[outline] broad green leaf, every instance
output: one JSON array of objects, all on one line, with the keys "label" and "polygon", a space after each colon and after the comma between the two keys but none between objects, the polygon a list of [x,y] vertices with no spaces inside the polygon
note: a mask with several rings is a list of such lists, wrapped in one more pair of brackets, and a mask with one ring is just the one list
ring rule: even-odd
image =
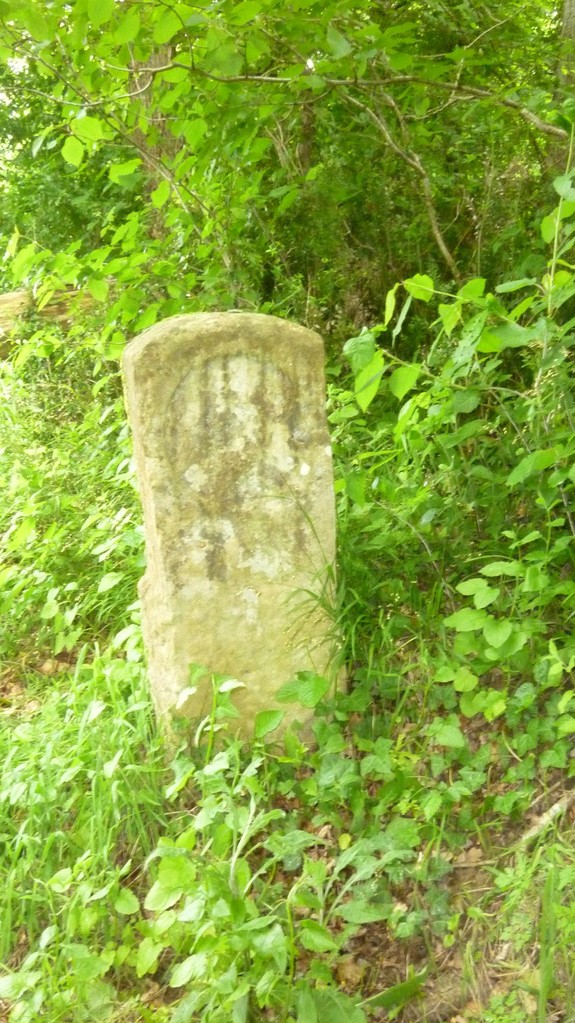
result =
[{"label": "broad green leaf", "polygon": [[230,20],[233,24],[242,25],[246,24],[254,19],[262,10],[262,3],[258,0],[244,0],[233,7],[233,9],[230,13]]},{"label": "broad green leaf", "polygon": [[137,38],[140,28],[140,15],[137,9],[136,5],[131,6],[118,24],[113,33],[113,37],[114,41],[120,44],[128,43],[133,41]]},{"label": "broad green leaf", "polygon": [[406,366],[400,366],[392,373],[389,382],[389,388],[391,392],[400,402],[406,394],[415,386],[421,370],[420,366],[416,364]]},{"label": "broad green leaf", "polygon": [[378,350],[374,354],[369,364],[364,367],[357,376],[355,380],[354,392],[357,403],[362,411],[366,411],[376,395],[379,389],[383,372],[384,363],[382,353]]},{"label": "broad green leaf", "polygon": [[306,983],[306,987],[300,987],[297,991],[296,997],[297,1023],[319,1023],[316,1006],[311,987],[304,981],[301,983]]},{"label": "broad green leaf", "polygon": [[476,278],[467,282],[457,293],[457,298],[461,301],[471,301],[476,300],[483,296],[486,284],[486,280],[482,278]]},{"label": "broad green leaf", "polygon": [[202,118],[195,118],[185,122],[182,129],[183,134],[186,141],[191,148],[194,150],[198,143],[208,130],[208,123]]},{"label": "broad green leaf", "polygon": [[316,1008],[317,1020],[321,1023],[366,1023],[366,1017],[364,1012],[352,999],[335,988],[327,987],[313,989],[313,996]]},{"label": "broad green leaf", "polygon": [[444,624],[451,628],[453,628],[458,632],[467,632],[482,629],[488,617],[482,610],[467,608],[463,608],[448,617],[444,619]]},{"label": "broad green leaf", "polygon": [[146,897],[144,904],[145,909],[152,912],[161,912],[171,907],[177,903],[183,894],[183,888],[168,888],[156,881],[152,886]]},{"label": "broad green leaf", "polygon": [[298,672],[295,679],[283,685],[276,694],[276,699],[280,702],[297,702],[309,709],[315,707],[327,693],[330,687],[329,680],[310,671]]},{"label": "broad green leaf", "polygon": [[575,200],[575,189],[573,186],[573,173],[568,173],[557,177],[553,181],[553,187],[560,197],[571,201]]},{"label": "broad green leaf", "polygon": [[166,180],[162,180],[158,186],[151,193],[150,197],[152,204],[155,208],[161,208],[166,203],[169,198],[171,190],[170,183]]},{"label": "broad green leaf", "polygon": [[481,403],[481,392],[466,388],[465,390],[458,390],[453,393],[452,402],[453,411],[458,414],[468,414],[473,411]]},{"label": "broad green leaf", "polygon": [[356,375],[368,365],[374,357],[376,350],[376,340],[374,334],[370,331],[363,329],[359,336],[351,338],[344,344],[343,353],[350,364],[353,372]]},{"label": "broad green leaf", "polygon": [[439,724],[436,728],[430,729],[430,733],[437,744],[450,748],[463,748],[466,744],[466,740],[458,726],[446,722]]},{"label": "broad green leaf", "polygon": [[438,309],[444,330],[449,337],[451,335],[454,329],[461,320],[461,308],[459,303],[453,304],[449,304],[439,303]]},{"label": "broad green leaf", "polygon": [[81,118],[77,118],[71,122],[70,126],[76,137],[90,141],[97,141],[103,138],[105,133],[105,126],[101,120],[92,116],[86,116]]},{"label": "broad green leaf", "polygon": [[478,591],[473,598],[474,606],[479,609],[485,608],[494,602],[499,596],[501,591],[499,587],[494,587],[486,586],[485,588]]},{"label": "broad green leaf", "polygon": [[262,739],[267,735],[275,730],[281,724],[286,712],[279,710],[270,710],[268,711],[261,711],[257,713],[254,726],[254,735],[256,739]]},{"label": "broad green leaf", "polygon": [[326,34],[326,40],[329,49],[334,56],[339,59],[348,55],[352,51],[352,46],[346,37],[334,26],[331,24],[327,27]]},{"label": "broad green leaf", "polygon": [[513,292],[520,289],[536,285],[538,283],[536,278],[523,278],[503,283],[495,287],[495,291],[500,294]]},{"label": "broad green leaf", "polygon": [[75,167],[79,167],[83,159],[85,151],[85,147],[81,141],[73,135],[68,135],[61,149],[62,155],[65,161]]},{"label": "broad green leaf", "polygon": [[170,988],[179,987],[188,984],[190,980],[205,977],[208,960],[207,952],[200,952],[191,955],[174,967],[169,983]]},{"label": "broad green leaf", "polygon": [[508,476],[505,482],[508,487],[512,487],[523,482],[530,476],[554,465],[558,457],[558,452],[554,449],[541,449],[532,452],[526,456],[519,462]]},{"label": "broad green leaf", "polygon": [[491,562],[487,564],[480,569],[481,574],[488,577],[507,576],[516,578],[524,575],[524,568],[521,563],[515,560],[503,561]]},{"label": "broad green leaf", "polygon": [[469,579],[462,582],[456,586],[456,591],[466,596],[470,596],[475,594],[479,591],[488,587],[486,580],[480,577],[476,577]]},{"label": "broad green leaf", "polygon": [[361,899],[353,899],[342,904],[334,911],[335,915],[340,917],[349,923],[360,925],[379,921],[387,919],[390,915],[391,905],[387,903],[376,904],[375,902],[368,901]]},{"label": "broad green leaf", "polygon": [[138,169],[142,162],[140,158],[134,158],[122,163],[109,165],[109,176],[111,181],[117,183],[121,183],[122,179],[131,175]]},{"label": "broad green leaf", "polygon": [[454,689],[461,693],[470,691],[476,688],[479,682],[479,678],[471,670],[464,666],[463,666],[458,669],[453,680]]},{"label": "broad green leaf", "polygon": [[406,290],[413,298],[428,302],[430,301],[434,293],[434,284],[432,279],[427,275],[416,274],[411,278],[407,279],[403,282]]},{"label": "broad green leaf", "polygon": [[501,620],[490,617],[483,627],[483,634],[486,640],[492,647],[497,648],[502,646],[510,636],[512,631],[512,624],[506,619]]},{"label": "broad green leaf", "polygon": [[163,949],[162,945],[154,941],[149,937],[145,937],[139,945],[136,961],[136,973],[139,978],[150,972],[154,972],[157,966],[159,956]]},{"label": "broad green leaf", "polygon": [[552,243],[559,223],[558,208],[551,213],[547,215],[542,219],[540,228],[543,240],[547,243]]},{"label": "broad green leaf", "polygon": [[93,298],[97,301],[106,301],[109,294],[109,285],[107,281],[100,278],[90,278],[87,283],[88,289]]},{"label": "broad green leaf", "polygon": [[109,572],[103,576],[98,585],[97,593],[100,594],[107,592],[116,586],[124,577],[122,573],[114,572]]},{"label": "broad green leaf", "polygon": [[572,715],[565,715],[558,718],[557,723],[557,733],[559,737],[561,737],[575,733],[575,717]]},{"label": "broad green leaf", "polygon": [[530,344],[539,337],[539,330],[535,327],[527,328],[513,322],[507,322],[496,326],[491,326],[483,331],[477,346],[477,350],[482,353],[497,353],[508,348],[520,348]]},{"label": "broad green leaf", "polygon": [[334,951],[338,949],[339,945],[327,928],[312,920],[303,920],[300,926],[299,940],[302,946],[310,951],[317,952],[323,952]]},{"label": "broad green leaf", "polygon": [[160,10],[164,10],[159,19],[156,23],[153,30],[153,41],[159,45],[163,45],[173,38],[177,33],[183,29],[183,22],[181,17],[177,14],[175,10],[159,8]]},{"label": "broad green leaf", "polygon": [[140,905],[138,899],[130,889],[126,888],[122,888],[114,902],[114,907],[115,911],[122,915],[130,915],[139,911]]},{"label": "broad green leaf", "polygon": [[114,11],[114,0],[87,0],[87,9],[89,18],[92,24],[97,27],[109,21]]}]

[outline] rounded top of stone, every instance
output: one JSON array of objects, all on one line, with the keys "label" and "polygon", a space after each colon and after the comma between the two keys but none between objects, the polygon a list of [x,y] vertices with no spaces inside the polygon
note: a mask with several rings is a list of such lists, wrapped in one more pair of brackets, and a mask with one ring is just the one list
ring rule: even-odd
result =
[{"label": "rounded top of stone", "polygon": [[235,310],[223,312],[203,312],[182,314],[167,318],[149,327],[130,341],[124,354],[130,353],[131,359],[150,346],[163,345],[177,346],[187,342],[192,345],[205,343],[208,339],[219,345],[233,344],[248,347],[255,342],[260,349],[286,342],[299,347],[323,347],[323,342],[319,334],[294,322],[266,314]]}]

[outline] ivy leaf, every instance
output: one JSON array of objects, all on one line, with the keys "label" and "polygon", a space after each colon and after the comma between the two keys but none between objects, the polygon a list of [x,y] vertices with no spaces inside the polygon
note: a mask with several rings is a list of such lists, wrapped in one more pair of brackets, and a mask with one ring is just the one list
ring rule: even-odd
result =
[{"label": "ivy leaf", "polygon": [[392,374],[389,381],[389,388],[391,392],[400,402],[406,394],[415,386],[420,373],[421,368],[418,364],[414,364],[407,366],[399,366]]},{"label": "ivy leaf", "polygon": [[462,301],[471,301],[476,300],[483,296],[484,290],[485,290],[486,280],[482,278],[476,278],[469,281],[458,291],[457,298]]},{"label": "ivy leaf", "polygon": [[479,682],[479,677],[464,665],[457,670],[453,681],[454,689],[458,692],[469,692],[476,688]]},{"label": "ivy leaf", "polygon": [[85,148],[82,142],[73,135],[68,135],[62,147],[61,152],[64,160],[73,166],[79,167],[82,162],[85,152]]}]

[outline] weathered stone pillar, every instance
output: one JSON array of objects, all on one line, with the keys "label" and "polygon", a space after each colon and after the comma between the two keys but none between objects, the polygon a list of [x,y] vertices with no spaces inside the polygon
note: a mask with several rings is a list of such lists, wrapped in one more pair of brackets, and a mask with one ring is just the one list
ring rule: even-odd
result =
[{"label": "weathered stone pillar", "polygon": [[[189,684],[192,663],[237,679],[245,685],[234,694],[243,730],[248,733],[258,710],[278,708],[274,695],[279,686],[304,669],[333,675],[333,625],[326,607],[332,587],[335,546],[335,516],[330,444],[325,413],[324,351],[320,336],[302,327],[270,316],[244,313],[209,313],[172,317],[148,329],[128,345],[123,362],[126,397],[144,517],[147,568],[140,585],[144,634],[153,699],[160,718],[167,719]],[[178,711],[198,718],[210,710],[211,690],[208,682]],[[289,712],[300,719],[307,713],[299,707]]]}]

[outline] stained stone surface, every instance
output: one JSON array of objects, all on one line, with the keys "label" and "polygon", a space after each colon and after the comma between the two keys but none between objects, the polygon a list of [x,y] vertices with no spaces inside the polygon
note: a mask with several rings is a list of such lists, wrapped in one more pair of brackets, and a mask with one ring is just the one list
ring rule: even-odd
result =
[{"label": "stained stone surface", "polygon": [[[245,685],[233,695],[243,730],[248,733],[258,710],[279,707],[273,696],[280,685],[304,669],[333,674],[333,630],[329,614],[313,595],[329,602],[335,552],[335,513],[330,444],[325,414],[324,350],[320,336],[302,327],[270,316],[244,313],[209,313],[172,317],[148,329],[127,346],[123,362],[126,399],[132,431],[139,489],[143,506],[147,567],[140,585],[144,634],[152,694],[159,717],[166,719],[175,711],[194,718],[209,712],[211,697],[209,678],[192,697],[181,696],[189,685],[191,663],[237,679]],[[290,713],[301,720],[306,712],[299,707]]]}]

